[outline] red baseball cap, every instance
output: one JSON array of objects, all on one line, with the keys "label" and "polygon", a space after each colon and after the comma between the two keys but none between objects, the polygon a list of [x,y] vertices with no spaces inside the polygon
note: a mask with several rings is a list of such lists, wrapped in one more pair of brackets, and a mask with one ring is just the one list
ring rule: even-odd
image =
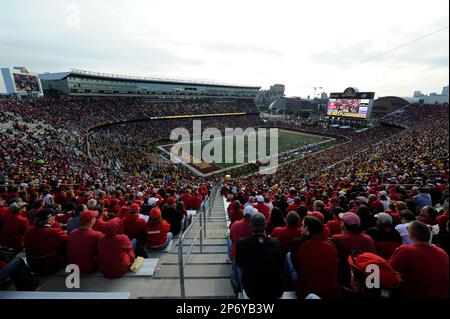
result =
[{"label": "red baseball cap", "polygon": [[354,267],[366,275],[371,274],[367,270],[369,265],[376,265],[379,267],[380,279],[380,287],[387,289],[394,289],[399,287],[401,281],[400,277],[394,270],[386,260],[379,256],[375,254],[371,253],[363,253],[357,256],[349,255],[348,262],[351,267]]},{"label": "red baseball cap", "polygon": [[158,207],[154,207],[156,208],[151,209],[149,216],[152,219],[157,219],[161,217],[161,212],[159,208]]},{"label": "red baseball cap", "polygon": [[347,212],[345,213],[341,213],[338,215],[340,219],[344,221],[344,223],[351,226],[352,225],[357,225],[359,226],[361,222],[359,216],[352,212]]},{"label": "red baseball cap", "polygon": [[80,223],[86,224],[87,223],[91,221],[92,219],[97,217],[98,213],[97,211],[87,210],[88,211],[83,211],[80,215]]}]

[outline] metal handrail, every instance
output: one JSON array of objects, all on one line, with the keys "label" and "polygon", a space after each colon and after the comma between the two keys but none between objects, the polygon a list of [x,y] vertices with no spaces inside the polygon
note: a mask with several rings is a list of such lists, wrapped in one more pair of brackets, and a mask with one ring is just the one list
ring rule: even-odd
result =
[{"label": "metal handrail", "polygon": [[[203,202],[200,209],[198,210],[196,215],[193,219],[188,227],[180,236],[178,242],[178,259],[179,267],[180,283],[180,287],[181,297],[185,298],[184,268],[186,267],[196,240],[199,238],[200,242],[200,253],[203,253],[203,237],[207,238],[206,237],[206,216],[205,218],[206,211],[205,207],[207,203],[211,204],[211,196],[208,196]],[[186,236],[191,230],[198,221],[199,223],[199,228],[196,233],[186,254],[186,257],[184,261],[183,254],[184,256],[183,247],[183,243]]]}]

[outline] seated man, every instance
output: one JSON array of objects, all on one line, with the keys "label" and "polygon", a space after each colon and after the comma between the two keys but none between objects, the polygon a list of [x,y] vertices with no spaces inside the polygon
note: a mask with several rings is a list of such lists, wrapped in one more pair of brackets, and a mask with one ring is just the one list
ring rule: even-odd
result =
[{"label": "seated man", "polygon": [[288,214],[286,218],[287,225],[284,227],[278,227],[273,230],[271,236],[278,239],[280,243],[280,247],[284,255],[285,254],[290,251],[293,241],[297,238],[302,237],[302,232],[299,226],[300,218],[297,213],[293,211]]},{"label": "seated man", "polygon": [[135,257],[132,245],[128,237],[123,233],[123,221],[119,218],[115,218],[109,221],[108,221],[104,228],[105,235],[99,239],[98,247],[99,259],[99,267],[106,278],[117,278],[121,277],[130,270],[130,268],[134,261]]},{"label": "seated man", "polygon": [[338,263],[337,251],[333,244],[327,240],[322,238],[323,225],[321,220],[313,216],[306,216],[302,222],[303,239],[296,241],[290,256],[297,273],[295,288],[299,299],[303,299],[312,293],[317,295],[322,299],[341,299],[341,294],[337,279]]},{"label": "seated man", "polygon": [[264,234],[266,224],[264,215],[258,213],[251,219],[252,235],[246,238],[242,238],[237,242],[236,253],[236,264],[243,269],[242,280],[243,288],[248,296],[252,299],[278,299],[283,293],[283,273],[284,259],[277,239],[268,237]]},{"label": "seated man", "polygon": [[63,268],[66,264],[67,233],[59,228],[54,227],[56,212],[49,208],[44,208],[37,213],[35,217],[35,225],[25,233],[24,242],[27,262],[32,272],[40,274],[51,274]]},{"label": "seated man", "polygon": [[407,299],[449,299],[449,256],[444,250],[434,245],[430,244],[431,234],[431,230],[425,223],[418,221],[412,221],[408,229],[413,245],[403,245],[397,248],[389,260],[389,262],[393,269],[400,274],[402,278],[402,282],[399,289],[399,297]]},{"label": "seated man", "polygon": [[379,213],[374,216],[377,220],[377,224],[373,227],[369,228],[366,232],[375,242],[377,254],[378,255],[388,260],[392,254],[402,243],[402,239],[399,233],[394,227],[393,223],[393,219],[390,214],[384,213]]},{"label": "seated man", "polygon": [[80,216],[80,227],[76,229],[69,235],[67,251],[69,263],[79,265],[81,275],[92,273],[98,270],[98,241],[103,236],[102,233],[93,230],[92,228],[96,221],[97,211],[88,210],[81,213]]}]

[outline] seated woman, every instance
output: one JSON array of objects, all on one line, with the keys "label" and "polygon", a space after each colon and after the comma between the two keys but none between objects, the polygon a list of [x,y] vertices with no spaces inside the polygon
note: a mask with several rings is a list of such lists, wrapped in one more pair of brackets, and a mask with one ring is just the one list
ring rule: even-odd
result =
[{"label": "seated woman", "polygon": [[147,236],[147,250],[164,250],[168,245],[173,238],[173,234],[170,232],[170,224],[163,220],[160,209],[156,207],[151,210],[149,215],[149,219],[147,223],[147,228],[146,232]]}]

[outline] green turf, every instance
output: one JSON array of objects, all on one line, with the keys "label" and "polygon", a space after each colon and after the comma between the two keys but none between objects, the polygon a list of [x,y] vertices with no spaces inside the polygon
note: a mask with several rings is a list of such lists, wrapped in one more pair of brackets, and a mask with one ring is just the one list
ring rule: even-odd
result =
[{"label": "green turf", "polygon": [[[297,148],[302,145],[317,143],[322,141],[329,140],[329,138],[291,132],[278,130],[278,153],[284,152],[290,150]],[[237,137],[233,137],[234,152],[233,151],[234,159],[231,163],[225,163],[225,151],[227,151],[227,146],[224,140],[226,138],[216,139],[216,141],[222,140],[222,157],[219,164],[218,162],[213,163],[221,168],[229,168],[243,163],[236,158]],[[211,146],[211,140],[207,141],[203,140],[204,141],[197,141],[191,142],[190,148],[192,153],[195,145],[201,144],[201,150],[208,144]],[[248,138],[244,137],[244,146],[243,150],[244,156],[244,163],[249,162],[248,155]],[[266,154],[270,153],[270,137],[267,132],[266,141]],[[225,137],[230,140],[232,137]],[[258,141],[259,136],[255,139]]]}]

